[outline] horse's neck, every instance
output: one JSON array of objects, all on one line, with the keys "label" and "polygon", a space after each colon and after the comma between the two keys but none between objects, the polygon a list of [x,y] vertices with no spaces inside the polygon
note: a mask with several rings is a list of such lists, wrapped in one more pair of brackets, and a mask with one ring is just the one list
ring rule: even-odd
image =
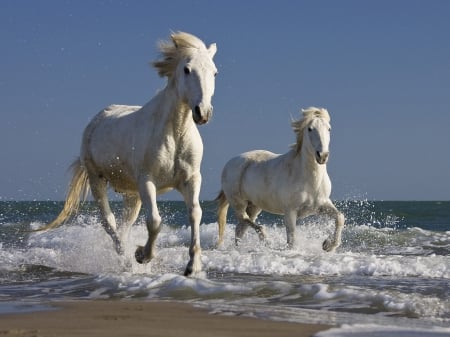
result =
[{"label": "horse's neck", "polygon": [[153,115],[153,120],[161,125],[166,135],[171,135],[176,138],[181,137],[193,122],[190,108],[177,96],[174,85],[169,82],[166,87],[162,90],[149,102],[144,106],[144,110]]},{"label": "horse's neck", "polygon": [[326,165],[319,165],[313,155],[309,154],[305,148],[302,148],[300,153],[296,153],[295,149],[292,150],[292,154],[297,157],[295,157],[293,162],[298,166],[295,171],[304,178],[302,180],[304,184],[305,183],[316,186],[320,185],[323,181],[324,176],[327,174]]}]

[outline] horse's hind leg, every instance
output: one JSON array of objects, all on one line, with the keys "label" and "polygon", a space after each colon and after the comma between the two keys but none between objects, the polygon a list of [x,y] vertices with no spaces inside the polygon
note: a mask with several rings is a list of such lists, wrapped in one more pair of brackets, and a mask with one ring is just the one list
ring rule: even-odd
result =
[{"label": "horse's hind leg", "polygon": [[263,226],[256,223],[256,219],[262,210],[258,207],[251,203],[248,204],[246,211],[250,219],[250,221],[249,225],[253,228],[254,228],[259,237],[260,241],[265,241],[266,237],[265,231]]},{"label": "horse's hind leg", "polygon": [[265,233],[264,228],[260,225],[256,224],[254,221],[261,210],[252,204],[248,203],[246,205],[236,204],[232,207],[235,211],[238,222],[235,233],[235,241],[236,245],[238,245],[249,226],[255,229],[261,241],[265,241]]},{"label": "horse's hind leg", "polygon": [[140,209],[142,204],[141,200],[138,194],[127,194],[129,193],[123,195],[123,223],[120,228],[120,236],[122,243],[126,243],[129,238],[130,229],[136,220],[139,214]]},{"label": "horse's hind leg", "polygon": [[262,210],[253,204],[251,203],[249,203],[247,207],[246,211],[249,217],[252,222],[256,223],[256,219]]},{"label": "horse's hind leg", "polygon": [[115,246],[115,248],[118,254],[123,254],[123,249],[122,244],[117,234],[117,227],[114,215],[111,210],[109,202],[107,196],[107,182],[102,178],[100,178],[95,175],[90,174],[89,179],[91,187],[92,194],[94,198],[97,202],[102,216],[102,225],[105,230],[110,236]]},{"label": "horse's hind leg", "polygon": [[238,219],[238,223],[235,230],[235,244],[238,245],[242,239],[243,236],[247,230],[249,225],[248,222],[243,219],[239,219],[239,216]]},{"label": "horse's hind leg", "polygon": [[217,219],[218,225],[218,238],[217,247],[220,247],[223,243],[224,239],[224,235],[226,223],[227,212],[229,207],[229,203],[224,192],[222,190],[216,200],[218,201]]},{"label": "horse's hind leg", "polygon": [[247,230],[249,225],[249,217],[246,210],[248,206],[249,205],[245,202],[239,200],[231,199],[233,200],[229,200],[231,206],[234,210],[235,214],[237,218],[238,222],[235,229],[235,244],[238,246],[243,236]]}]

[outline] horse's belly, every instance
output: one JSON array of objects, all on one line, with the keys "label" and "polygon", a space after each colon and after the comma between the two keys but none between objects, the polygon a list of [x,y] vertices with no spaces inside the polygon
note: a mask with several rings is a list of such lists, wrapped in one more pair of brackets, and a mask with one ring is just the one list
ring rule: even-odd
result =
[{"label": "horse's belly", "polygon": [[259,208],[265,211],[270,213],[279,215],[283,215],[285,211],[281,204],[280,206],[276,200],[258,199],[256,196],[253,201],[250,198],[250,202]]},{"label": "horse's belly", "polygon": [[286,207],[286,204],[280,194],[279,188],[274,188],[273,183],[270,179],[271,178],[265,179],[261,177],[268,177],[262,174],[248,175],[243,180],[240,189],[245,196],[246,199],[259,208],[263,209],[265,211],[275,214],[283,214]]},{"label": "horse's belly", "polygon": [[[138,188],[139,172],[135,173],[131,172],[127,170],[122,167],[116,167],[113,169],[111,169],[111,165],[107,165],[108,169],[102,171],[107,173],[103,174],[105,178],[116,192],[124,193],[129,192],[137,192]],[[164,169],[160,170],[160,174],[153,172],[152,180],[155,185],[158,194],[162,194],[174,188],[176,184],[171,173],[173,171],[173,167],[165,167]]]},{"label": "horse's belly", "polygon": [[102,170],[102,173],[98,174],[108,181],[112,188],[117,192],[122,193],[133,192],[137,192],[138,189],[136,180],[131,174],[120,168],[113,169]]}]

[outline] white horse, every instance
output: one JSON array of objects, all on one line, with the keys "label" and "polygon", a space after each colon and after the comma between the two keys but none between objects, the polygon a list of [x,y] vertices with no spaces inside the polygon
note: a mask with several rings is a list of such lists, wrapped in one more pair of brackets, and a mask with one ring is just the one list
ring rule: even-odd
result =
[{"label": "white horse", "polygon": [[[65,203],[64,208],[56,219],[42,229],[48,229],[60,225],[76,212],[81,199],[86,196],[89,186],[101,212],[103,226],[112,239],[119,254],[123,253],[123,243],[128,237],[131,225],[136,221],[142,204],[145,210],[148,238],[145,247],[139,246],[134,254],[138,263],[146,263],[155,256],[155,241],[160,230],[161,219],[157,206],[157,195],[172,189],[178,190],[183,196],[187,207],[189,220],[191,227],[190,259],[185,270],[185,276],[201,271],[201,253],[199,228],[202,212],[199,202],[201,179],[200,166],[203,153],[203,144],[196,125],[206,124],[212,115],[211,99],[214,93],[217,70],[213,60],[216,50],[216,44],[212,44],[207,48],[203,42],[195,36],[182,32],[171,34],[171,41],[160,42],[162,58],[153,63],[160,76],[168,78],[166,87],[144,106],[111,105],[97,114],[85,129],[83,136],[80,157],[71,165],[74,172]],[[118,227],[108,201],[107,192],[108,184],[123,196],[124,206],[122,226]]]},{"label": "white horse", "polygon": [[290,248],[296,243],[296,219],[315,214],[323,214],[332,217],[335,222],[335,231],[333,240],[327,239],[323,242],[323,250],[332,251],[340,245],[341,239],[341,234],[344,224],[344,216],[336,208],[330,199],[331,184],[325,165],[329,156],[330,128],[330,118],[326,109],[311,107],[303,111],[303,119],[291,122],[297,137],[297,141],[290,151],[281,155],[262,150],[250,151],[233,158],[227,162],[222,173],[222,189],[217,199],[219,203],[218,212],[219,237],[218,244],[222,245],[227,212],[229,205],[234,209],[238,220],[235,235],[236,245],[240,241],[248,226],[254,228],[262,241],[266,237],[263,227],[255,222],[259,213],[263,210],[276,214],[284,214],[284,221],[287,233],[287,243]]}]

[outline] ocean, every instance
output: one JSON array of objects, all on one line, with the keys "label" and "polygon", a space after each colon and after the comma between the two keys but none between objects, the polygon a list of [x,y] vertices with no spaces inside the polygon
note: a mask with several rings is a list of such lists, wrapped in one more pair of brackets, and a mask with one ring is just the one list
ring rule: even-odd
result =
[{"label": "ocean", "polygon": [[[257,221],[265,226],[269,242],[263,246],[254,231],[249,230],[238,247],[234,246],[234,231],[236,223],[233,213],[229,211],[224,246],[215,248],[218,234],[214,201],[202,201],[203,214],[201,232],[203,273],[196,278],[182,277],[187,260],[190,235],[184,203],[177,201],[160,201],[159,207],[163,225],[157,241],[157,256],[147,265],[137,265],[133,257],[136,246],[144,244],[147,237],[143,213],[133,227],[124,257],[116,255],[111,241],[100,225],[98,209],[90,202],[84,204],[77,216],[61,227],[45,232],[28,232],[54,219],[63,206],[63,202],[37,201],[0,201],[0,313],[44,309],[52,301],[106,299],[129,300],[166,300],[187,302],[216,314],[241,315],[294,322],[334,324],[339,328],[319,334],[318,337],[349,336],[443,336],[450,336],[450,201],[434,202],[402,202],[351,200],[336,202],[337,207],[347,216],[341,245],[335,253],[324,252],[321,247],[324,239],[334,231],[333,223],[326,218],[312,217],[298,221],[299,243],[292,249],[286,249],[286,234],[281,217],[262,212]],[[121,203],[114,202],[113,207],[120,221]]]}]

